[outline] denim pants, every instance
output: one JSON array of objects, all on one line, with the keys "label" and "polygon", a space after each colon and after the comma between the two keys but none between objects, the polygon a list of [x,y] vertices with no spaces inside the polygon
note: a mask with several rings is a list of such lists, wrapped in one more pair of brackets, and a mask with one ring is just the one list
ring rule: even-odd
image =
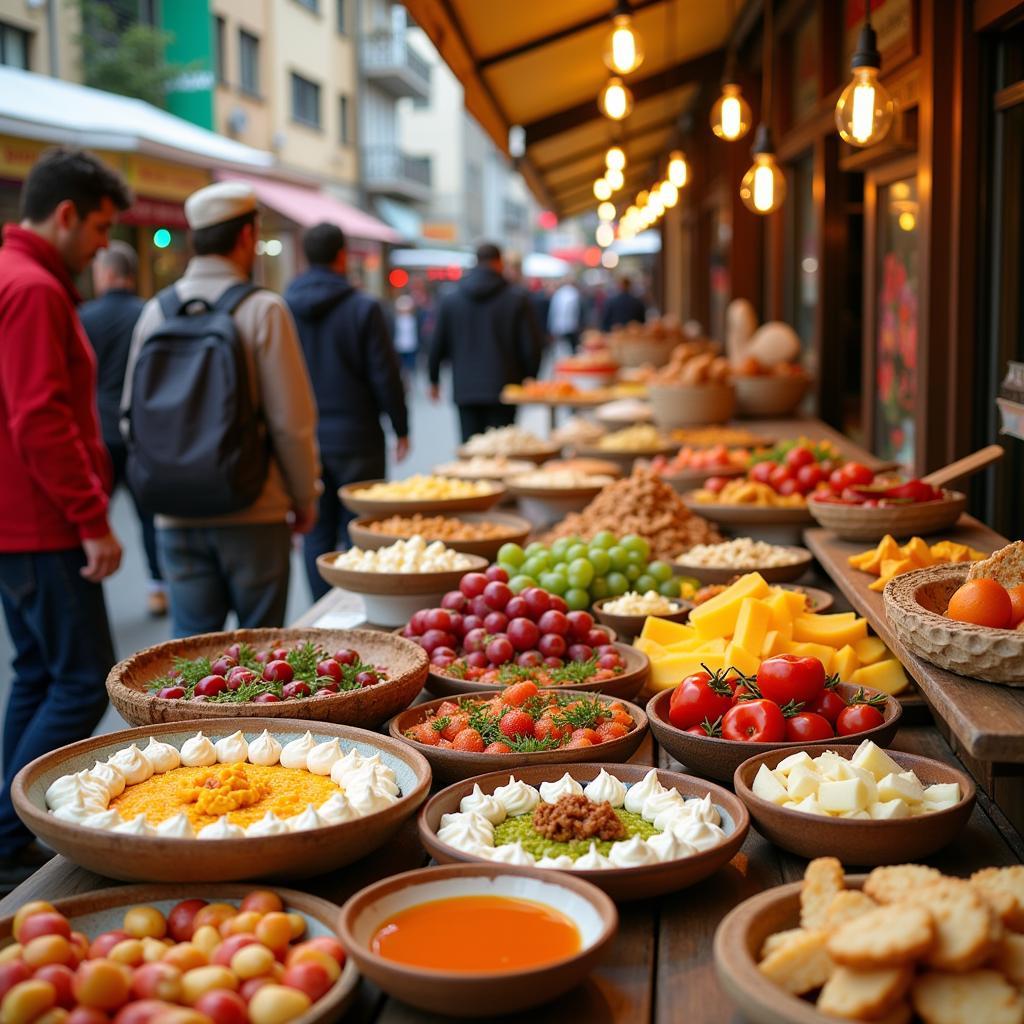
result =
[{"label": "denim pants", "polygon": [[222,630],[229,612],[236,612],[240,628],[283,627],[287,601],[290,563],[291,531],[286,522],[209,527],[157,528],[158,556],[168,589],[173,635],[177,638]]},{"label": "denim pants", "polygon": [[102,586],[83,579],[78,571],[86,564],[83,550],[79,549],[26,553],[0,553],[0,596],[14,649],[13,678],[3,725],[3,787],[0,791],[0,857],[11,857],[34,838],[15,813],[10,798],[10,785],[17,772],[32,760],[56,748],[89,737],[108,706],[104,680],[115,661]]}]

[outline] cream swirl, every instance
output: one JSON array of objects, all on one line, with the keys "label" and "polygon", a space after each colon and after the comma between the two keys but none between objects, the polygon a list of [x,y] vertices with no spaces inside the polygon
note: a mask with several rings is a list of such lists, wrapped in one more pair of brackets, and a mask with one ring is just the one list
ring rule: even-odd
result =
[{"label": "cream swirl", "polygon": [[306,831],[323,827],[324,823],[313,804],[307,804],[306,809],[298,814],[285,819],[285,823],[288,828],[289,832],[297,832]]},{"label": "cream swirl", "polygon": [[150,736],[148,744],[142,752],[144,757],[148,760],[153,767],[154,774],[161,774],[178,767],[181,762],[179,751],[172,745],[157,740]]},{"label": "cream swirl", "polygon": [[82,825],[86,819],[95,814],[101,813],[107,809],[106,802],[101,803],[94,800],[85,798],[79,793],[52,812],[56,819]]},{"label": "cream swirl", "polygon": [[230,822],[227,817],[222,815],[214,822],[203,827],[198,833],[198,839],[212,840],[244,837],[245,833],[242,828]]},{"label": "cream swirl", "polygon": [[47,806],[51,811],[55,811],[66,804],[73,802],[76,798],[81,798],[85,787],[77,774],[66,774],[56,779],[45,791],[44,799]]},{"label": "cream swirl", "polygon": [[687,841],[680,839],[672,830],[665,830],[647,838],[646,842],[649,848],[654,851],[659,861],[663,863],[692,855],[698,851],[695,847]]},{"label": "cream swirl", "polygon": [[613,866],[620,868],[629,868],[658,863],[657,855],[640,836],[634,835],[629,840],[617,842],[612,844],[608,858]]},{"label": "cream swirl", "polygon": [[672,823],[670,829],[678,839],[688,843],[700,851],[709,850],[721,844],[726,838],[724,831],[718,826],[711,823],[697,820],[691,818]]},{"label": "cream swirl", "polygon": [[235,732],[217,741],[215,747],[218,763],[229,764],[246,762],[248,755],[248,744],[243,734],[239,729]]},{"label": "cream swirl", "polygon": [[344,781],[348,776],[358,772],[367,761],[356,748],[352,748],[339,760],[332,766],[330,774],[333,782],[340,786],[344,786]]},{"label": "cream swirl", "polygon": [[295,739],[284,745],[279,760],[282,767],[296,769],[306,770],[309,752],[316,746],[316,742],[313,738],[311,732],[307,731],[303,736]]},{"label": "cream swirl", "polygon": [[621,807],[624,802],[627,790],[623,782],[602,768],[598,776],[591,780],[584,789],[583,793],[587,798],[596,803],[607,802],[613,807]]},{"label": "cream swirl", "polygon": [[109,831],[124,823],[124,820],[116,810],[112,809],[106,809],[92,814],[81,820],[80,824],[87,827]]},{"label": "cream swirl", "polygon": [[686,815],[693,819],[715,825],[721,825],[721,815],[711,799],[711,794],[707,793],[703,798],[687,800],[686,805]]},{"label": "cream swirl", "polygon": [[355,820],[358,816],[343,792],[338,792],[329,797],[318,809],[318,814],[328,824],[333,825]]},{"label": "cream swirl", "polygon": [[376,813],[387,808],[397,801],[397,797],[383,789],[373,785],[356,782],[345,787],[345,795],[353,808],[360,816],[364,816]]},{"label": "cream swirl", "polygon": [[116,752],[108,762],[121,772],[129,786],[138,784],[148,779],[155,773],[152,765],[135,744]]},{"label": "cream swirl", "polygon": [[573,862],[572,870],[602,870],[614,868],[612,861],[598,850],[595,842],[591,842],[590,846],[587,852]]},{"label": "cream swirl", "polygon": [[668,813],[680,814],[684,813],[686,802],[682,795],[675,788],[667,788],[649,796],[645,799],[641,809],[641,814],[644,819],[653,823],[658,816]]},{"label": "cream swirl", "polygon": [[653,795],[663,791],[664,787],[662,787],[658,779],[657,770],[652,768],[639,783],[635,783],[628,788],[624,802],[625,809],[633,813],[641,814],[644,802]]},{"label": "cream swirl", "polygon": [[477,813],[486,818],[493,824],[497,825],[504,821],[507,815],[506,809],[502,802],[492,795],[484,794],[479,785],[475,784],[471,793],[460,800],[460,811],[464,813]]},{"label": "cream swirl", "polygon": [[545,856],[537,860],[535,865],[537,868],[571,870],[575,863],[572,858],[564,854],[561,854],[555,857]]},{"label": "cream swirl", "polygon": [[217,763],[217,754],[213,743],[200,731],[194,736],[185,741],[181,748],[181,764],[186,767],[207,767]]},{"label": "cream swirl", "polygon": [[145,815],[140,813],[133,818],[118,825],[110,830],[114,833],[139,836],[154,836],[158,833],[147,821]]},{"label": "cream swirl", "polygon": [[119,769],[107,762],[96,761],[91,769],[86,773],[79,773],[87,776],[98,784],[104,787],[110,798],[118,796],[124,791],[126,784],[125,778]]},{"label": "cream swirl", "polygon": [[509,816],[517,816],[532,812],[540,802],[540,795],[535,788],[510,775],[508,783],[495,789],[493,793],[494,798],[500,802]]},{"label": "cream swirl", "polygon": [[262,766],[270,766],[278,764],[283,748],[279,741],[270,735],[266,728],[263,733],[250,743],[248,749],[248,759],[251,764]]},{"label": "cream swirl", "polygon": [[545,781],[540,784],[539,793],[541,801],[548,804],[554,804],[562,797],[570,795],[582,795],[583,787],[566,772],[561,778],[554,782]]},{"label": "cream swirl", "polygon": [[195,832],[190,819],[183,811],[159,823],[156,827],[157,834],[166,838],[195,838]]},{"label": "cream swirl", "polygon": [[458,849],[468,850],[480,847],[489,848],[494,847],[493,826],[487,819],[476,813],[460,813],[444,814],[438,833],[439,840]]},{"label": "cream swirl", "polygon": [[488,860],[498,863],[523,866],[535,866],[536,858],[529,852],[523,848],[521,840],[488,849],[484,855]]},{"label": "cream swirl", "polygon": [[366,761],[355,771],[347,773],[342,789],[361,786],[368,786],[394,797],[398,796],[400,792],[394,771],[386,765],[377,761]]},{"label": "cream swirl", "polygon": [[245,835],[249,837],[265,837],[286,834],[289,830],[287,824],[272,811],[267,811],[263,818],[250,824],[245,830]]},{"label": "cream swirl", "polygon": [[335,764],[341,759],[342,755],[338,739],[334,738],[316,745],[309,751],[307,758],[307,770],[314,775],[329,776]]}]

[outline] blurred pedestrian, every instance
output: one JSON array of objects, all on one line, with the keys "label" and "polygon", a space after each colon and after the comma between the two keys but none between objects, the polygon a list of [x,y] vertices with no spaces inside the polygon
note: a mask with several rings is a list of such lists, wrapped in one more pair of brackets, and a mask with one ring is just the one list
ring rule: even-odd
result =
[{"label": "blurred pedestrian", "polygon": [[15,652],[12,683],[3,723],[3,787],[0,791],[0,888],[10,889],[48,859],[13,810],[10,795],[11,780],[24,765],[52,749],[89,737],[108,705],[104,683],[114,655],[101,581],[119,569],[122,549],[108,522],[108,496],[112,481],[110,459],[101,439],[96,406],[96,362],[76,311],[80,298],[72,281],[107,242],[116,213],[129,207],[132,197],[120,176],[92,155],[79,150],[57,149],[46,152],[31,170],[22,188],[20,225],[6,224],[0,254],[0,559],[0,597]]},{"label": "blurred pedestrian", "polygon": [[542,281],[533,280],[529,293],[529,299],[535,320],[540,330],[542,346],[546,348],[551,339],[548,329],[548,323],[551,300],[551,295]]},{"label": "blurred pedestrian", "polygon": [[[115,240],[97,254],[92,269],[95,299],[81,305],[80,316],[97,359],[98,387],[97,396],[102,437],[112,459],[115,487],[125,482],[127,450],[119,429],[120,405],[133,330],[145,303],[137,294],[137,253],[124,241]],[[167,614],[168,601],[157,558],[154,516],[140,508],[129,488],[139,521],[150,578],[147,606],[150,615],[160,617]]]},{"label": "blurred pedestrian", "polygon": [[402,461],[409,451],[408,415],[399,365],[380,302],[353,287],[345,275],[347,258],[345,236],[337,225],[322,223],[306,231],[302,244],[310,269],[296,277],[286,289],[285,298],[294,316],[313,385],[318,411],[318,435],[322,464],[323,485],[317,523],[304,539],[304,554],[310,589],[317,600],[330,589],[320,576],[315,563],[319,555],[349,545],[347,526],[354,516],[339,503],[338,490],[346,484],[386,476],[386,445],[380,418],[386,413],[396,437],[395,459]]},{"label": "blurred pedestrian", "polygon": [[548,320],[548,331],[555,339],[564,341],[568,346],[571,353],[577,350],[583,321],[582,316],[582,299],[579,290],[571,279],[566,279],[552,295],[549,307]]},{"label": "blurred pedestrian", "polygon": [[628,276],[621,276],[619,284],[619,291],[610,298],[605,303],[601,326],[604,331],[609,331],[615,327],[635,322],[640,324],[644,323],[646,316],[646,308],[642,300],[632,293],[632,282]]},{"label": "blurred pedestrian", "polygon": [[475,268],[461,280],[456,288],[442,298],[435,331],[430,341],[429,372],[432,400],[440,398],[440,371],[443,363],[450,362],[452,367],[453,397],[458,409],[462,440],[493,427],[511,425],[515,420],[517,408],[500,403],[500,393],[507,384],[518,383],[538,373],[541,353],[540,333],[525,291],[509,284],[502,273],[502,253],[496,245],[487,243],[477,247]]},{"label": "blurred pedestrian", "polygon": [[[131,465],[139,443],[136,420],[152,428],[165,421],[168,435],[182,427],[179,408],[169,407],[169,395],[180,394],[192,430],[178,464],[222,436],[231,438],[235,450],[210,452],[215,474],[223,463],[246,473],[245,481],[255,498],[236,510],[212,514],[158,514],[156,520],[159,561],[168,585],[174,635],[179,637],[221,630],[230,611],[236,612],[240,628],[283,626],[287,600],[292,532],[305,534],[315,523],[319,488],[315,403],[293,320],[281,296],[251,285],[258,235],[258,213],[255,193],[242,183],[226,182],[204,187],[187,198],[185,208],[194,253],[181,280],[147,303],[134,333],[123,402],[133,434],[129,444],[129,480],[137,484]],[[216,409],[196,396],[212,385],[202,363],[186,362],[188,351],[210,360],[229,343],[238,344],[246,358],[217,364],[218,373],[230,366],[233,393],[219,395]],[[218,335],[199,339],[203,345],[186,347],[189,320],[230,314],[233,337],[225,338],[223,323],[217,324]],[[181,487],[174,509],[212,505],[213,476],[206,495],[199,486]],[[243,436],[234,436],[221,413],[240,408],[253,411]],[[240,450],[255,450],[261,457],[240,468],[233,460]],[[138,466],[152,466],[159,453],[138,451]]]},{"label": "blurred pedestrian", "polygon": [[419,319],[413,298],[407,294],[402,294],[395,299],[393,336],[394,346],[409,383],[415,374],[420,346],[420,330]]}]

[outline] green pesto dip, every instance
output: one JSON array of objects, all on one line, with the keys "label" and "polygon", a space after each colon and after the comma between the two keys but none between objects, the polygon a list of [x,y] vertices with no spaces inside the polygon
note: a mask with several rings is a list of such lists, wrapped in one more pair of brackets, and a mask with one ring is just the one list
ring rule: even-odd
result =
[{"label": "green pesto dip", "polygon": [[[587,853],[591,844],[595,843],[599,852],[607,856],[614,842],[593,839],[558,842],[545,838],[534,829],[532,813],[508,818],[494,829],[495,847],[521,841],[523,849],[539,859],[545,856],[554,858],[560,855],[566,855],[575,860]],[[645,839],[659,833],[657,829],[640,815],[618,807],[615,812],[625,826],[627,839],[637,835]]]}]

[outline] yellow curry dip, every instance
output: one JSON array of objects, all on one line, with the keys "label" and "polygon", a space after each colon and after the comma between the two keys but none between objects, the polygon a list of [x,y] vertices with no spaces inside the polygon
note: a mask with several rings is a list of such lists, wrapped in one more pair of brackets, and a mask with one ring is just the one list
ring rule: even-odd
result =
[{"label": "yellow curry dip", "polygon": [[179,767],[129,787],[110,802],[110,807],[118,811],[126,821],[144,813],[148,823],[153,826],[184,811],[197,831],[226,814],[230,822],[243,828],[260,819],[270,810],[282,819],[301,813],[310,804],[317,808],[340,789],[329,777],[312,774],[306,770],[285,768],[279,765],[265,766],[241,763],[206,767]]}]

